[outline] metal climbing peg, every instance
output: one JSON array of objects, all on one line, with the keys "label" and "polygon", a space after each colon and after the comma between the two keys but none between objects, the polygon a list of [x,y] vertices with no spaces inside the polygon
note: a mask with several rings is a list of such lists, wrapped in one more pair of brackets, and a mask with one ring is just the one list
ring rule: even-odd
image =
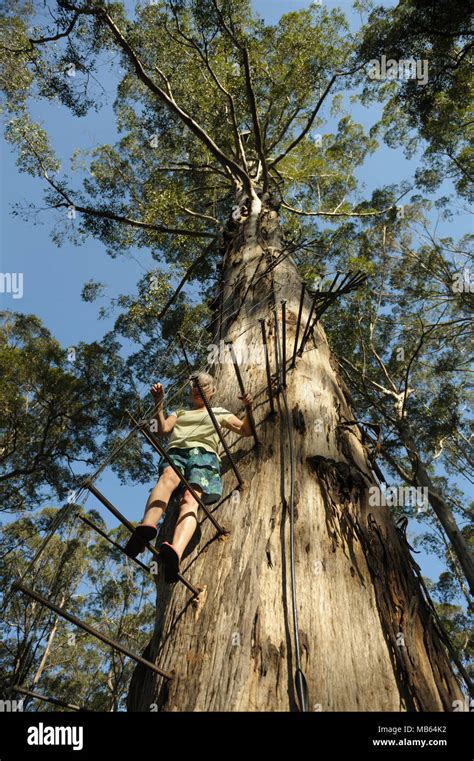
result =
[{"label": "metal climbing peg", "polygon": [[270,365],[269,361],[267,339],[265,325],[265,321],[262,317],[259,320],[261,328],[262,342],[264,350],[265,362],[266,373],[268,392],[269,401],[271,413],[273,416],[275,413],[275,409],[273,395],[271,373]]},{"label": "metal climbing peg", "polygon": [[302,286],[299,306],[297,320],[294,345],[291,366],[293,368],[295,367],[297,350],[298,346],[298,342],[300,331],[302,315],[304,304],[306,289],[306,284],[303,282]]},{"label": "metal climbing peg", "polygon": [[[246,390],[243,381],[237,359],[232,341],[227,341],[225,342],[229,349],[231,354],[232,360],[240,390],[242,396],[246,395]],[[257,446],[260,444],[257,433],[253,411],[247,407],[246,412],[255,442]]]},{"label": "metal climbing peg", "polygon": [[282,327],[282,345],[281,352],[282,374],[282,387],[286,388],[287,384],[286,383],[286,304],[286,300],[282,300],[281,303]]}]

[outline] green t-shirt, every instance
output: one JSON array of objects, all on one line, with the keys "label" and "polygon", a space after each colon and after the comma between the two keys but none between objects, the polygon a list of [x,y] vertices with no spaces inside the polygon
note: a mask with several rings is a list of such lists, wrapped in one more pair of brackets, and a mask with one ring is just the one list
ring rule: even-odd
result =
[{"label": "green t-shirt", "polygon": [[[168,448],[188,448],[201,447],[208,451],[213,452],[219,457],[218,450],[220,441],[218,435],[206,408],[199,409],[194,409],[190,410],[180,409],[169,414],[177,416],[177,420],[171,434]],[[234,414],[221,407],[213,407],[212,410],[218,422],[221,427],[227,427],[226,422]]]}]

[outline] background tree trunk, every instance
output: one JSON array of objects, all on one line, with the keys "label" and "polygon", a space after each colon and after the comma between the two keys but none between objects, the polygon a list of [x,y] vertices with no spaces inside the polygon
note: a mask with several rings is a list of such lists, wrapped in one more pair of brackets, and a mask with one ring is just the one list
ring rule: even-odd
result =
[{"label": "background tree trunk", "polygon": [[464,573],[469,585],[471,595],[474,595],[474,561],[468,545],[456,522],[451,509],[439,493],[433,483],[423,462],[418,454],[414,438],[406,421],[401,420],[399,430],[400,436],[412,464],[414,477],[413,481],[415,486],[419,486],[428,490],[428,499],[433,509],[456,554],[457,559]]},{"label": "background tree trunk", "polygon": [[[34,690],[40,680],[47,663],[51,654],[53,642],[59,627],[60,620],[59,616],[56,616],[47,638],[46,646],[35,674],[32,680],[31,687],[30,689]],[[63,594],[58,604],[61,608],[65,603],[66,595]]]},{"label": "background tree trunk", "polygon": [[[367,489],[374,481],[359,431],[339,425],[354,418],[322,328],[319,324],[301,359],[288,374],[288,400],[293,423],[296,465],[296,503],[295,542],[297,597],[303,670],[309,687],[309,710],[344,711],[452,710],[452,702],[462,696],[420,588],[405,541],[398,534],[387,507],[369,508]],[[133,711],[285,711],[298,709],[294,685],[295,660],[289,562],[289,516],[282,496],[289,493],[289,454],[283,412],[270,419],[264,364],[241,363],[244,380],[255,401],[255,414],[261,446],[257,451],[251,439],[227,438],[246,482],[238,504],[229,498],[216,509],[215,517],[232,532],[226,540],[218,540],[210,521],[202,519],[182,564],[183,575],[204,590],[197,605],[190,602],[189,592],[181,584],[166,586],[160,572],[157,578],[157,605],[155,629],[145,655],[176,674],[169,684],[138,665],[131,683],[127,708]],[[261,350],[259,318],[265,316],[273,369],[272,274],[256,279],[283,248],[276,209],[266,207],[260,212],[256,201],[248,220],[240,226],[224,264],[224,315],[216,338],[234,339],[236,349]],[[288,357],[292,352],[301,278],[289,257],[273,271],[277,303],[286,298]],[[239,412],[238,388],[232,364],[215,365],[219,396],[213,402]],[[169,508],[158,542],[171,537],[177,513]],[[224,496],[236,489],[236,479],[224,458]],[[237,314],[230,313],[245,299]],[[305,304],[303,324],[310,308]]]}]

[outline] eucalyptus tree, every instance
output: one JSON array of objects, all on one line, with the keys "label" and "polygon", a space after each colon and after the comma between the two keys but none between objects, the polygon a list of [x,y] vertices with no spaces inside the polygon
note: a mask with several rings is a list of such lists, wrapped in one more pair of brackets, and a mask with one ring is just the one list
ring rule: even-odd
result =
[{"label": "eucalyptus tree", "polygon": [[[228,541],[219,541],[210,520],[202,522],[182,572],[200,588],[199,600],[190,607],[184,587],[167,588],[159,571],[155,628],[145,654],[176,675],[166,684],[139,666],[133,674],[128,701],[129,710],[281,710],[297,708],[320,710],[449,710],[461,693],[406,548],[387,507],[369,507],[368,490],[375,482],[361,434],[348,431],[345,422],[354,416],[320,322],[310,327],[303,351],[287,374],[287,389],[276,393],[276,418],[269,411],[261,326],[268,334],[271,364],[275,368],[274,329],[282,338],[281,300],[286,301],[287,358],[294,344],[301,289],[297,252],[312,242],[316,221],[337,223],[349,218],[393,216],[393,206],[359,198],[355,171],[377,142],[345,111],[342,97],[361,67],[343,14],[319,6],[286,15],[272,27],[253,14],[247,0],[154,2],[131,9],[120,3],[58,1],[50,6],[55,23],[44,29],[18,14],[6,19],[6,89],[11,112],[6,135],[18,149],[20,167],[46,182],[45,203],[58,214],[58,236],[66,232],[65,214],[75,217],[74,235],[98,237],[114,257],[132,248],[150,251],[157,264],[137,301],[125,301],[116,328],[140,343],[140,355],[129,360],[148,381],[157,366],[170,374],[180,350],[177,334],[181,329],[191,362],[202,363],[208,345],[222,405],[238,412],[235,371],[219,341],[232,340],[249,391],[254,395],[259,448],[250,442],[230,444],[246,488],[239,489],[228,459],[223,466],[226,498],[215,513],[221,527],[231,531]],[[27,116],[28,97],[56,98],[80,117],[97,101],[89,87],[105,54],[114,57],[114,71],[119,74],[115,107],[118,136],[114,144],[98,146],[83,160],[87,176],[73,179],[62,172],[45,130]],[[330,104],[336,125],[329,131],[321,117]],[[168,539],[174,515],[169,511],[160,534]],[[312,300],[306,297],[302,307],[303,326],[309,319]],[[100,286],[91,282],[84,296],[95,296]]]}]

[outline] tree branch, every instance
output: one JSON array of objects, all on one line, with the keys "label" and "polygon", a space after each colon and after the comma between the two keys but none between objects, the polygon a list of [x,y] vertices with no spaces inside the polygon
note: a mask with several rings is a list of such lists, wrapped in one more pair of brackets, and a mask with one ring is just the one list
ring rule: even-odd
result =
[{"label": "tree branch", "polygon": [[[239,178],[250,197],[252,193],[251,179],[241,166],[223,152],[201,126],[183,109],[177,103],[172,95],[168,80],[162,71],[156,67],[155,68],[165,82],[167,93],[147,74],[144,66],[138,56],[104,7],[99,8],[81,9],[85,13],[97,16],[110,30],[115,40],[131,62],[140,81],[164,103],[198,138],[208,149],[211,153],[223,166],[231,171],[233,175]],[[63,6],[75,11],[79,9],[63,0]]]},{"label": "tree branch", "polygon": [[268,165],[269,170],[286,157],[286,155],[294,149],[310,130],[317,115],[319,110],[333,85],[338,75],[334,74],[319,99],[305,127],[302,131],[290,144],[287,148]]},{"label": "tree branch", "polygon": [[206,248],[201,255],[197,257],[187,270],[173,294],[170,298],[165,306],[159,314],[157,319],[162,320],[170,307],[171,307],[176,300],[184,286],[198,265],[205,260],[212,248],[215,241],[213,241]]},{"label": "tree branch", "polygon": [[312,211],[308,212],[289,206],[286,202],[282,201],[282,206],[292,212],[304,216],[318,216],[341,217],[355,217],[378,216],[382,215],[393,209],[393,206],[387,208],[379,211],[367,212],[340,212],[334,211],[330,212],[326,211]]},{"label": "tree branch", "polygon": [[197,212],[182,205],[178,203],[178,208],[179,208],[191,216],[206,220],[211,222],[216,225],[220,225],[220,221],[211,215],[207,215],[203,213]]},{"label": "tree branch", "polygon": [[72,19],[67,28],[64,32],[59,32],[54,35],[47,37],[43,37],[35,39],[31,38],[27,38],[30,44],[30,49],[26,48],[18,49],[13,49],[2,46],[2,48],[10,52],[15,53],[22,53],[29,52],[34,45],[39,45],[44,44],[49,42],[53,42],[58,40],[69,35],[72,31],[80,15],[80,13],[76,11]]},{"label": "tree branch", "polygon": [[281,141],[290,127],[296,117],[301,110],[301,106],[297,106],[294,110],[280,130],[278,136],[272,141],[268,147],[268,153],[270,153]]},{"label": "tree branch", "polygon": [[184,228],[171,228],[130,218],[110,211],[86,207],[75,203],[65,190],[50,178],[41,158],[29,143],[32,152],[35,156],[42,170],[44,177],[50,186],[60,195],[65,199],[65,202],[60,202],[53,205],[53,208],[72,207],[78,212],[101,218],[105,218],[132,226],[136,228],[152,230],[156,232],[166,234],[187,235],[193,237],[216,237],[215,233]]},{"label": "tree branch", "polygon": [[58,186],[47,176],[44,177],[48,182],[66,201],[54,204],[53,208],[69,207],[73,207],[75,211],[92,216],[122,223],[140,229],[147,229],[161,234],[182,235],[193,237],[201,237],[212,238],[216,237],[215,233],[184,228],[172,228],[152,223],[148,223],[106,210],[96,209],[78,204],[74,203],[67,193]]},{"label": "tree branch", "polygon": [[446,154],[453,162],[458,168],[464,176],[472,182],[473,180],[474,182],[474,176],[471,175],[463,166],[459,161],[452,153],[449,149],[446,149],[445,152]]},{"label": "tree branch", "polygon": [[[397,399],[398,395],[382,386],[375,381],[369,378],[358,368],[345,358],[341,358],[339,361],[349,366],[359,376],[362,383],[364,385],[368,383],[375,389],[382,392],[385,396],[389,396],[393,398]],[[365,389],[362,393],[359,389],[359,393],[366,397],[370,404],[380,409],[380,405],[368,394]],[[393,418],[384,408],[381,412],[394,426],[398,425],[398,420]],[[348,372],[343,368],[350,381],[355,382]]]},{"label": "tree branch", "polygon": [[219,174],[227,179],[230,175],[222,170],[209,164],[192,164],[188,162],[173,162],[174,165],[153,167],[153,171],[160,172],[185,172],[210,173],[214,173]]},{"label": "tree branch", "polygon": [[386,449],[382,443],[381,450],[381,454],[394,470],[409,484],[414,485],[415,481],[414,478],[414,474],[409,474]]},{"label": "tree branch", "polygon": [[207,44],[205,41],[205,53],[203,53],[200,47],[194,39],[186,35],[182,30],[179,24],[179,20],[175,8],[172,8],[178,34],[189,44],[188,46],[195,50],[205,65],[216,85],[228,100],[232,119],[232,123],[234,135],[234,139],[237,153],[240,157],[246,173],[248,173],[248,168],[243,144],[238,126],[238,122],[235,109],[235,103],[232,94],[224,87],[214,71],[210,63],[208,53]]},{"label": "tree branch", "polygon": [[[423,345],[426,336],[430,334],[435,328],[436,324],[426,331],[422,329],[421,334],[419,340],[411,357],[407,365],[404,378],[404,388],[402,405],[401,410],[401,417],[404,417],[406,402],[409,392],[408,384],[411,368]],[[439,319],[440,321],[442,314]]]},{"label": "tree branch", "polygon": [[252,82],[250,66],[247,48],[243,46],[242,53],[244,64],[246,87],[255,135],[255,142],[257,153],[262,164],[263,178],[263,192],[266,192],[268,188],[268,170],[265,152],[259,120],[256,100]]}]

